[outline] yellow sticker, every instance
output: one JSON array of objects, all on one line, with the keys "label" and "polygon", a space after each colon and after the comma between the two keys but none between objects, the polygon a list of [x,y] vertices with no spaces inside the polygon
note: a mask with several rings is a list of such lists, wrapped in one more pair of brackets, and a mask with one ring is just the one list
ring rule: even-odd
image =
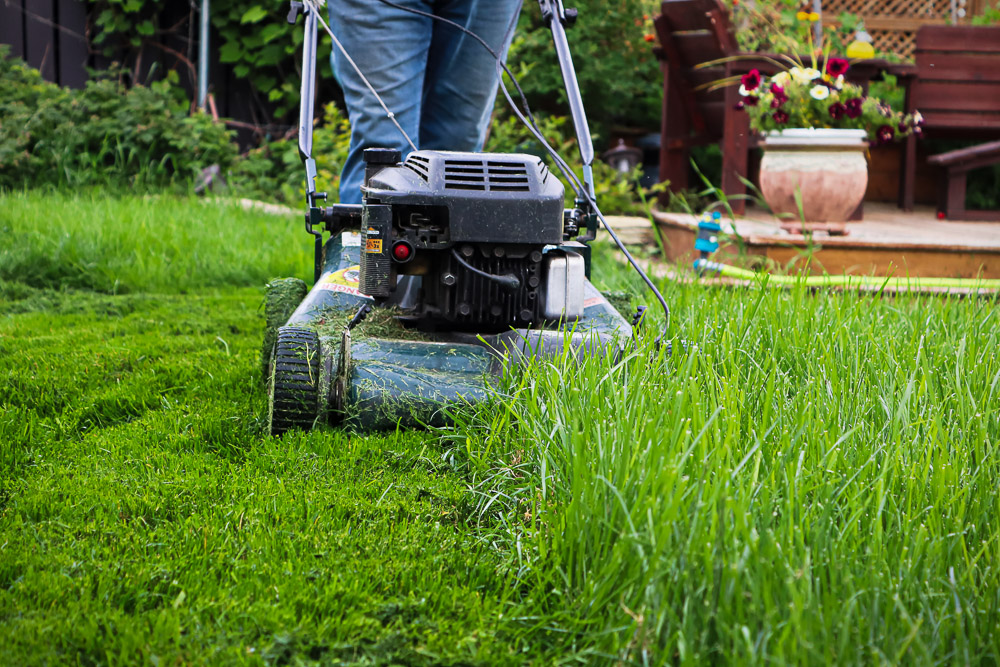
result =
[{"label": "yellow sticker", "polygon": [[349,286],[356,286],[359,282],[359,277],[360,265],[356,265],[342,269],[332,273],[324,279],[324,283],[329,284],[333,284]]},{"label": "yellow sticker", "polygon": [[382,239],[372,239],[366,239],[365,253],[382,253]]}]

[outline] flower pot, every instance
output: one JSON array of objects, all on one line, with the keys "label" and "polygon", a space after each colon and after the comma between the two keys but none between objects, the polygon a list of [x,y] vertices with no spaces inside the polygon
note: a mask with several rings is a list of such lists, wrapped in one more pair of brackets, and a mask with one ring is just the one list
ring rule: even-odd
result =
[{"label": "flower pot", "polygon": [[764,153],[760,167],[760,187],[765,200],[776,216],[784,220],[808,222],[845,222],[863,200],[868,180],[868,169],[865,154],[868,144],[865,130],[841,129],[788,129],[769,133],[763,145]]}]

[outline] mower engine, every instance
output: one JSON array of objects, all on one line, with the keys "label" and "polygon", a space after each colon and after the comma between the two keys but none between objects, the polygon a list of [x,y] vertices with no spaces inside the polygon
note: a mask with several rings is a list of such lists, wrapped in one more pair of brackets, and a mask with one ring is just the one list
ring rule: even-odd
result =
[{"label": "mower engine", "polygon": [[[362,234],[359,290],[379,302],[394,300],[420,328],[496,332],[548,322],[574,320],[583,315],[585,271],[582,243],[565,243],[567,219],[573,225],[572,211],[564,216],[562,185],[539,158],[530,155],[420,151],[413,152],[401,164],[399,151],[388,149],[365,150],[366,169],[361,226]],[[412,281],[403,276],[419,277],[419,289],[414,291]]]}]

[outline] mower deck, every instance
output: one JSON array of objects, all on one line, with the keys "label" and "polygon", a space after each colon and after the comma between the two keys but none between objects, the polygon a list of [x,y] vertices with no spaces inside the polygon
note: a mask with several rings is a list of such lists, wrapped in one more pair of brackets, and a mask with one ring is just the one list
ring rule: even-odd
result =
[{"label": "mower deck", "polygon": [[[333,236],[325,246],[323,270],[320,279],[278,331],[270,365],[270,417],[272,434],[295,428],[310,428],[318,423],[341,424],[367,430],[420,425],[439,425],[447,422],[447,408],[484,399],[489,376],[499,376],[508,362],[562,354],[568,346],[577,357],[620,353],[633,328],[587,280],[585,287],[584,315],[577,321],[551,324],[548,328],[516,329],[486,335],[464,332],[428,331],[405,328],[403,316],[409,295],[405,289],[393,303],[380,306],[359,291],[360,234],[348,232]],[[349,330],[348,324],[365,303],[373,304],[372,314]]]}]

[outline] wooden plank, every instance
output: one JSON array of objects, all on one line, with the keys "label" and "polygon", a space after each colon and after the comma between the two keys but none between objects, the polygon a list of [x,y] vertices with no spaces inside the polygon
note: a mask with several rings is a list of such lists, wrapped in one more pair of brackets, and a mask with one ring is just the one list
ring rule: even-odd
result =
[{"label": "wooden plank", "polygon": [[946,217],[953,219],[957,219],[961,217],[965,210],[965,205],[967,178],[966,172],[949,173],[947,179],[947,186],[945,191],[944,208]]},{"label": "wooden plank", "polygon": [[918,30],[916,38],[916,51],[974,52],[989,53],[1000,53],[1000,26],[927,26]]},{"label": "wooden plank", "polygon": [[947,25],[948,18],[919,18],[903,17],[881,16],[864,16],[864,25],[867,30],[885,30],[895,32],[904,32],[917,31],[926,26]]},{"label": "wooden plank", "polygon": [[89,58],[89,50],[86,38],[87,22],[87,10],[83,0],[58,0],[58,17],[61,28],[57,33],[58,56],[58,81],[60,85],[81,89],[85,84],[88,77],[86,69]]},{"label": "wooden plank", "polygon": [[1000,128],[1000,111],[989,113],[984,113],[944,111],[928,109],[921,111],[925,124],[925,129],[946,128],[971,129],[977,130]]},{"label": "wooden plank", "polygon": [[674,33],[673,37],[684,66],[692,67],[705,62],[717,60],[731,55],[721,47],[713,33],[705,31],[697,32]]},{"label": "wooden plank", "polygon": [[923,114],[925,110],[983,111],[981,112],[1000,111],[1000,83],[976,83],[926,82],[918,79],[913,88],[913,104]]},{"label": "wooden plank", "polygon": [[665,0],[661,5],[661,14],[666,20],[673,31],[709,30],[711,26],[708,13],[721,7],[718,0]]},{"label": "wooden plank", "polygon": [[54,0],[32,0],[28,5],[30,9],[25,18],[25,45],[26,59],[29,65],[38,69],[47,81],[56,81],[56,53]]},{"label": "wooden plank", "polygon": [[10,46],[10,55],[20,58],[24,58],[23,23],[23,0],[0,0],[0,44],[6,44]]},{"label": "wooden plank", "polygon": [[974,55],[931,52],[927,53],[918,53],[916,57],[916,65],[919,78],[924,81],[939,80],[953,80],[973,82],[1000,82],[1000,55]]},{"label": "wooden plank", "polygon": [[986,159],[994,159],[1000,162],[1000,141],[994,141],[935,155],[928,158],[928,163],[944,166],[959,165]]}]

